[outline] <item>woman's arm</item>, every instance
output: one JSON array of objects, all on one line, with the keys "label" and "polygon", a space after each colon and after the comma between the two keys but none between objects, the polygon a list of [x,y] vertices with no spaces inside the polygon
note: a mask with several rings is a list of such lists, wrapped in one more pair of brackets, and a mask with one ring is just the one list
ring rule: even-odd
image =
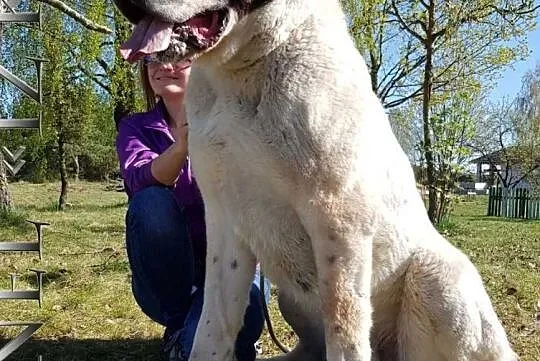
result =
[{"label": "woman's arm", "polygon": [[151,168],[151,173],[156,180],[165,185],[171,185],[175,184],[179,174],[185,163],[187,156],[187,148],[184,142],[176,141],[164,152],[152,161]]},{"label": "woman's arm", "polygon": [[169,129],[175,141],[168,149],[155,159],[153,160],[151,168],[152,175],[160,182],[166,185],[171,185],[175,184],[179,174],[185,163],[188,154],[187,147],[187,134],[188,128],[187,123]]},{"label": "woman's arm", "polygon": [[130,192],[136,192],[149,186],[162,184],[165,185],[173,185],[175,182],[185,162],[187,155],[187,126],[182,129],[170,129],[174,137],[179,140],[170,146],[166,151],[161,154],[157,153],[142,142],[140,138],[140,132],[129,124],[120,124],[116,145],[122,175]]}]

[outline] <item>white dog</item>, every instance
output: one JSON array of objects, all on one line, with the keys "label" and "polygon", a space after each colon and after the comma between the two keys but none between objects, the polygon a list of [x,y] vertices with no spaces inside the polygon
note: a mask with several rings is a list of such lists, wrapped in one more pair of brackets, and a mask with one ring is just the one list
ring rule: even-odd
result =
[{"label": "white dog", "polygon": [[118,6],[132,22],[139,23],[125,51],[131,59],[154,52],[163,58],[194,59],[188,94],[189,148],[206,207],[208,248],[204,307],[190,360],[219,361],[232,360],[234,342],[240,329],[257,260],[279,290],[281,311],[301,339],[295,350],[282,358],[287,360],[370,361],[509,361],[517,359],[497,318],[478,273],[467,257],[442,238],[430,223],[416,188],[409,162],[392,133],[385,111],[371,89],[367,68],[349,36],[345,20],[337,0],[116,0]]}]

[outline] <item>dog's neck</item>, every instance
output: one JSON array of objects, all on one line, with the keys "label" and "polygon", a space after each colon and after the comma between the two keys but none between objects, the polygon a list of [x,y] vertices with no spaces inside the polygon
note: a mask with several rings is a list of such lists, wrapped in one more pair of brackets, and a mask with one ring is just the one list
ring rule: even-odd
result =
[{"label": "dog's neck", "polygon": [[305,30],[302,28],[309,18],[318,14],[331,12],[342,14],[338,2],[333,0],[254,0],[254,3],[258,3],[259,8],[252,11],[238,21],[230,32],[212,52],[201,57],[198,62],[202,67],[219,68],[219,72],[226,71],[234,72],[254,66],[261,59],[289,40],[291,35]]}]

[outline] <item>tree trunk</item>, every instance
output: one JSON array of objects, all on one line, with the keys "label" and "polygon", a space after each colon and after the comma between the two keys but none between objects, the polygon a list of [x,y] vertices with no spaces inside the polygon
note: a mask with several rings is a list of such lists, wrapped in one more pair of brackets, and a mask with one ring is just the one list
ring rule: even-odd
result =
[{"label": "tree trunk", "polygon": [[371,50],[369,54],[370,58],[370,63],[371,67],[369,69],[370,73],[371,85],[373,92],[378,95],[378,73],[380,66],[378,62],[377,57],[374,50]]},{"label": "tree trunk", "polygon": [[80,178],[80,165],[78,155],[73,155],[73,159],[75,167],[75,173],[74,178],[76,182],[79,182]]},{"label": "tree trunk", "polygon": [[68,191],[68,174],[66,164],[66,151],[65,146],[64,135],[60,132],[58,139],[58,146],[60,167],[61,189],[58,206],[58,210],[64,210],[67,201]]},{"label": "tree trunk", "polygon": [[4,157],[2,152],[0,149],[0,211],[11,211],[13,208],[13,204],[9,190],[6,171],[7,171],[4,162]]},{"label": "tree trunk", "polygon": [[426,36],[425,44],[426,58],[424,70],[423,89],[423,101],[422,108],[423,122],[424,154],[426,162],[427,179],[429,192],[428,205],[428,217],[434,225],[437,220],[437,199],[438,201],[437,193],[436,180],[437,180],[433,154],[432,145],[430,117],[430,112],[433,76],[433,50],[434,41],[433,37],[435,24],[434,21],[434,2],[430,1],[428,9]]}]

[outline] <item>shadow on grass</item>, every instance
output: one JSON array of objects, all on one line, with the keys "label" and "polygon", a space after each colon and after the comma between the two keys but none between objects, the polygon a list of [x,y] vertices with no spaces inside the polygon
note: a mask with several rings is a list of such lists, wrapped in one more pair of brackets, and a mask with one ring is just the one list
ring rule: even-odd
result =
[{"label": "shadow on grass", "polygon": [[0,227],[13,227],[19,230],[27,230],[32,228],[32,225],[27,222],[26,223],[27,215],[23,212],[15,210],[11,211],[0,209]]},{"label": "shadow on grass", "polygon": [[93,233],[97,233],[100,234],[104,233],[115,234],[123,234],[125,230],[125,226],[122,224],[118,225],[115,224],[111,225],[91,225],[87,227],[83,227]]},{"label": "shadow on grass", "polygon": [[28,204],[20,206],[20,208],[22,208],[27,211],[46,212],[53,212],[58,211],[58,203],[56,202],[51,202],[45,205],[32,204]]},{"label": "shadow on grass", "polygon": [[[97,211],[127,207],[128,202],[126,201],[118,202],[118,203],[99,205],[101,204],[78,204],[68,205],[63,212],[78,211],[86,211],[90,212]],[[30,204],[19,207],[23,208],[28,211],[47,212],[53,212],[58,211],[58,202],[53,202],[46,205],[40,205]]]},{"label": "shadow on grass", "polygon": [[[28,341],[8,357],[4,361],[37,361],[40,354],[42,357],[42,361],[156,361],[161,359],[159,353],[161,340],[157,339],[128,339],[108,340],[90,339],[82,340],[65,338],[57,340],[39,340],[32,339]],[[0,345],[4,345],[10,340],[0,339]]]},{"label": "shadow on grass", "polygon": [[128,202],[126,200],[121,202],[110,204],[101,205],[97,204],[76,204],[71,207],[71,209],[75,210],[94,211],[98,211],[108,209],[115,209],[120,208],[127,207]]},{"label": "shadow on grass", "polygon": [[[59,283],[64,282],[68,279],[71,272],[64,268],[52,268],[54,269],[49,269],[43,274],[42,285],[46,286],[53,282]],[[37,278],[35,274],[27,272],[23,274],[19,277],[20,280],[25,282],[31,285],[32,287],[37,288]]]},{"label": "shadow on grass", "polygon": [[473,221],[494,222],[520,223],[532,223],[539,222],[540,220],[525,219],[515,218],[509,218],[499,217],[489,216],[477,215],[473,215],[471,216],[464,216],[465,219]]},{"label": "shadow on grass", "polygon": [[128,273],[130,270],[128,261],[123,259],[110,259],[101,264],[92,266],[92,272],[95,274],[100,275],[112,273]]}]

